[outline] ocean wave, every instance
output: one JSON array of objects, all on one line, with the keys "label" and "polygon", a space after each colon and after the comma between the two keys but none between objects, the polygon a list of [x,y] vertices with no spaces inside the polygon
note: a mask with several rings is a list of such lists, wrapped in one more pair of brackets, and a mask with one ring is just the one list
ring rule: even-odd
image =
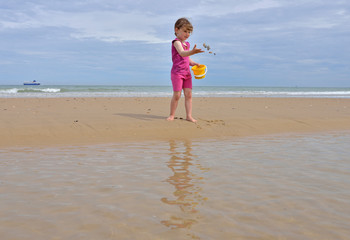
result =
[{"label": "ocean wave", "polygon": [[11,89],[4,89],[0,90],[0,93],[7,94],[13,94],[18,93],[18,89],[17,88],[13,88]]},{"label": "ocean wave", "polygon": [[61,91],[61,89],[57,88],[12,88],[8,89],[4,89],[0,90],[0,93],[7,94],[27,93],[57,93]]},{"label": "ocean wave", "polygon": [[21,89],[17,92],[27,93],[28,92],[36,92],[51,93],[57,93],[61,91],[61,89],[57,88],[42,88],[44,89],[36,88],[24,88],[26,89]]}]

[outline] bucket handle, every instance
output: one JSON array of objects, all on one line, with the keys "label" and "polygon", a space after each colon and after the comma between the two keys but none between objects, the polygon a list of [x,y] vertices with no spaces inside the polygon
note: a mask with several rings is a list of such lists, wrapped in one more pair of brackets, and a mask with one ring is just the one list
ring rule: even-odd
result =
[{"label": "bucket handle", "polygon": [[196,77],[202,77],[206,75],[207,71],[207,66],[205,69],[205,73],[201,75],[193,75]]}]

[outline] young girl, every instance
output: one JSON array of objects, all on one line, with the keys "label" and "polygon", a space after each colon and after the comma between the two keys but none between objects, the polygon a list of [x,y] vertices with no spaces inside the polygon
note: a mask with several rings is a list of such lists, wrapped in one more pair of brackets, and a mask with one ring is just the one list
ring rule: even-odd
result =
[{"label": "young girl", "polygon": [[200,53],[205,52],[200,49],[197,49],[195,44],[194,49],[190,50],[190,44],[186,41],[189,37],[193,30],[192,24],[185,18],[181,18],[176,21],[175,26],[175,32],[176,38],[172,42],[172,57],[173,65],[171,71],[171,79],[173,87],[173,96],[170,105],[170,115],[166,120],[170,121],[174,120],[175,116],[175,112],[183,89],[185,98],[186,120],[193,122],[197,122],[192,116],[192,78],[189,66],[200,65],[192,60],[191,60],[189,56]]}]

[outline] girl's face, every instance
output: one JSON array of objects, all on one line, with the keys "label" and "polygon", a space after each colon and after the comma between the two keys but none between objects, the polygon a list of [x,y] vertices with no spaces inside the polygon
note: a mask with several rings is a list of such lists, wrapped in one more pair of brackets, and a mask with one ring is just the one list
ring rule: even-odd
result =
[{"label": "girl's face", "polygon": [[177,28],[175,28],[175,32],[178,39],[183,42],[187,40],[189,37],[191,33],[191,31],[190,31],[185,27],[183,27],[179,29]]}]

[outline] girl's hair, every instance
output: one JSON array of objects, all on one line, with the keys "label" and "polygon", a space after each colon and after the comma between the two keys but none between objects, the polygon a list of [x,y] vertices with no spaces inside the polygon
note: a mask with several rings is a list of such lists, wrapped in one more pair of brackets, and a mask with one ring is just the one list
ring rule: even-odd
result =
[{"label": "girl's hair", "polygon": [[[185,29],[191,32],[193,31],[193,27],[190,21],[186,18],[181,18],[177,20],[175,24],[174,28],[181,29],[183,27],[187,28]],[[175,34],[176,36],[176,33]]]}]

